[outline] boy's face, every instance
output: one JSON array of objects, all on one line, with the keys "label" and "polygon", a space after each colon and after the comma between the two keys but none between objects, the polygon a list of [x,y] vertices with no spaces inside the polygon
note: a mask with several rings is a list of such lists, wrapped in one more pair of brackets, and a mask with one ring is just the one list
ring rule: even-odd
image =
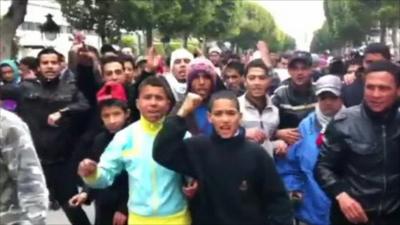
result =
[{"label": "boy's face", "polygon": [[229,68],[227,68],[224,72],[224,78],[227,85],[228,89],[234,91],[238,91],[242,88],[243,82],[243,80],[241,76],[237,70]]},{"label": "boy's face", "polygon": [[121,63],[117,62],[108,62],[110,63],[106,63],[103,67],[103,73],[104,81],[107,82],[112,81],[117,83],[124,84],[127,82],[127,77],[124,71],[124,69]]},{"label": "boy's face", "polygon": [[101,109],[101,118],[107,130],[111,133],[115,133],[122,129],[127,120],[129,116],[129,110],[128,112],[124,111],[121,107],[115,106],[106,106]]},{"label": "boy's face", "polygon": [[250,68],[246,77],[245,83],[248,94],[253,97],[262,97],[266,95],[270,86],[272,81],[271,77],[269,77],[264,69],[256,67],[252,67],[254,68]]},{"label": "boy's face", "polygon": [[209,122],[213,124],[214,128],[219,136],[226,139],[233,137],[237,131],[240,125],[241,115],[237,108],[236,103],[231,100],[227,99],[218,99],[213,103],[211,112],[208,113],[208,118]]},{"label": "boy's face", "polygon": [[127,61],[125,62],[124,63],[124,72],[129,82],[131,82],[131,81],[136,79],[137,75],[135,72],[135,69],[131,62]]},{"label": "boy's face", "polygon": [[7,82],[12,82],[14,79],[14,73],[13,69],[9,66],[1,66],[0,69],[0,76],[1,74],[0,78]]},{"label": "boy's face", "polygon": [[189,64],[191,60],[187,58],[184,58],[180,59],[176,59],[173,63],[173,65],[171,69],[172,70],[172,74],[176,77],[177,80],[182,82],[185,81],[186,81],[189,70]]},{"label": "boy's face", "polygon": [[318,96],[318,101],[319,107],[322,113],[326,116],[333,117],[342,107],[342,102],[341,98],[337,96],[332,93],[328,92],[323,92],[319,95]]},{"label": "boy's face", "polygon": [[199,95],[204,99],[206,99],[210,96],[212,89],[212,80],[206,74],[202,73],[198,75],[198,77],[193,80],[191,84],[193,92]]},{"label": "boy's face", "polygon": [[136,103],[139,110],[142,116],[149,121],[153,123],[161,120],[168,112],[170,108],[171,103],[167,96],[164,89],[161,87],[147,85],[143,87],[140,91],[139,96]]}]

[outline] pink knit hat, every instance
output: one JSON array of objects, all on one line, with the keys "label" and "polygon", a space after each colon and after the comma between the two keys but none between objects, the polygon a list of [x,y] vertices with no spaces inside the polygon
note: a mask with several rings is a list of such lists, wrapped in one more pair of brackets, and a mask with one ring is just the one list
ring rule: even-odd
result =
[{"label": "pink knit hat", "polygon": [[216,83],[216,78],[217,74],[216,73],[215,68],[211,61],[203,57],[198,57],[191,61],[189,65],[188,82],[188,91],[191,91],[191,85],[192,81],[198,77],[200,73],[204,73],[205,75],[209,76],[212,81],[214,87]]}]

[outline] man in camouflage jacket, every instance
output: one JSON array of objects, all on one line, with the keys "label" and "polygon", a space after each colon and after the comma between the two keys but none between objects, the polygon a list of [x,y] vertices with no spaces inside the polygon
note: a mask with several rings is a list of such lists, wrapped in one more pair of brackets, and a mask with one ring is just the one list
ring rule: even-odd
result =
[{"label": "man in camouflage jacket", "polygon": [[28,127],[21,119],[12,113],[0,108],[0,225],[41,225],[45,224],[45,220],[48,203],[48,193],[42,169],[34,148]]}]

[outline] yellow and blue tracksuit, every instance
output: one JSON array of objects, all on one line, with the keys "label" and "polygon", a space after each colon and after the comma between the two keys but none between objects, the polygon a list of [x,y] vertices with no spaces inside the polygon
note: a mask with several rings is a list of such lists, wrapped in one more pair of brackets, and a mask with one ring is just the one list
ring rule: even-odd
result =
[{"label": "yellow and blue tracksuit", "polygon": [[129,179],[129,199],[128,203],[129,217],[129,224],[190,224],[190,217],[187,209],[186,200],[182,192],[182,176],[156,163],[153,159],[152,154],[153,144],[156,136],[162,126],[162,121],[156,123],[152,123],[143,118],[117,133],[102,155],[99,162],[97,172],[94,176],[84,178],[85,182],[92,188],[104,188],[110,186],[113,182],[114,178],[124,169],[127,171]]}]

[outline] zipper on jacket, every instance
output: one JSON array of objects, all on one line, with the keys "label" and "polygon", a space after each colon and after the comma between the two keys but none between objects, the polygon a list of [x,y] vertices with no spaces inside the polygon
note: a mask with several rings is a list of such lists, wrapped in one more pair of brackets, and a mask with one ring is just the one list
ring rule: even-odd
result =
[{"label": "zipper on jacket", "polygon": [[260,128],[264,130],[264,126],[262,120],[262,112],[259,112],[259,118],[260,124]]},{"label": "zipper on jacket", "polygon": [[382,133],[383,151],[383,187],[383,191],[379,206],[378,211],[378,215],[380,215],[382,214],[383,206],[383,202],[384,202],[387,189],[387,185],[386,168],[387,149],[386,136],[387,138],[386,130],[386,126],[384,125],[382,125]]}]

